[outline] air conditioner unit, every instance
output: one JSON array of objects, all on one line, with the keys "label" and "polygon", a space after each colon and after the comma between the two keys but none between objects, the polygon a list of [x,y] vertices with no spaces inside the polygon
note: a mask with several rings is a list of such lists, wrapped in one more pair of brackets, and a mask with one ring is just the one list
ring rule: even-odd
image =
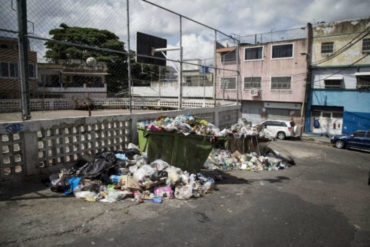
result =
[{"label": "air conditioner unit", "polygon": [[255,97],[259,96],[260,92],[260,90],[256,89],[251,89],[250,93],[251,91],[251,96],[254,97]]}]

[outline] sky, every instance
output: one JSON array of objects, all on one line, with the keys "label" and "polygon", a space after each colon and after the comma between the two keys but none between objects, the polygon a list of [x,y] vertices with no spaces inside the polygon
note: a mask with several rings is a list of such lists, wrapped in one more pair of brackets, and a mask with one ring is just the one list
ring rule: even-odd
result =
[{"label": "sky", "polygon": [[[305,26],[307,22],[315,23],[323,21],[327,22],[348,19],[354,19],[370,17],[370,0],[362,0],[253,0],[151,0],[151,1],[229,34],[244,36],[257,33],[268,32]],[[44,37],[50,37],[48,33],[50,29],[58,27],[63,22],[71,26],[79,26],[106,29],[115,33],[126,43],[127,26],[126,19],[126,0],[28,0],[28,19],[34,23],[34,34]],[[179,47],[179,17],[160,9],[140,0],[130,0],[130,11],[131,47],[134,51],[136,47],[136,32],[139,31],[168,39],[168,47]],[[189,59],[197,58],[210,59],[213,55],[214,32],[196,24],[183,19],[183,36],[184,58]],[[16,29],[16,14],[11,8],[11,0],[0,0],[0,28],[11,29]],[[233,46],[233,41],[219,34],[218,40]],[[34,46],[41,55],[44,51],[42,43],[34,41]],[[178,58],[178,52],[169,52],[169,57]],[[28,28],[32,30],[30,23]]]}]

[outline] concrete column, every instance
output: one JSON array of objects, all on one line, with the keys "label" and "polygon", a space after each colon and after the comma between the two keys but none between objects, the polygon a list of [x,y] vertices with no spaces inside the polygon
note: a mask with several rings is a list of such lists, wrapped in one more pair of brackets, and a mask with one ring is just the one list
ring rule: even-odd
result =
[{"label": "concrete column", "polygon": [[26,172],[24,173],[27,175],[33,175],[38,174],[39,171],[37,162],[38,160],[38,147],[37,136],[37,132],[24,132],[23,135],[24,142],[23,145],[23,152],[24,150],[23,156],[25,167]]}]

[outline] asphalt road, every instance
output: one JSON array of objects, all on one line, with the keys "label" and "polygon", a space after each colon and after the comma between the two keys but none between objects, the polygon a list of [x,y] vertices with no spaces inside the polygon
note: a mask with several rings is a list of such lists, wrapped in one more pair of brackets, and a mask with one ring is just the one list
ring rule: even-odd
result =
[{"label": "asphalt road", "polygon": [[[81,200],[52,193],[39,184],[28,183],[11,187],[0,187],[0,246],[46,246],[59,245],[82,246],[306,246],[370,246],[370,187],[367,183],[370,166],[370,154],[356,151],[340,150],[327,146],[296,141],[280,141],[272,144],[283,152],[289,153],[295,158],[296,166],[285,170],[258,173],[242,171],[234,171],[225,175],[226,179],[218,183],[218,190],[201,198],[187,201],[171,200],[159,205],[147,203],[138,205],[127,201],[110,204],[85,202]],[[18,189],[23,185],[23,193]]]}]

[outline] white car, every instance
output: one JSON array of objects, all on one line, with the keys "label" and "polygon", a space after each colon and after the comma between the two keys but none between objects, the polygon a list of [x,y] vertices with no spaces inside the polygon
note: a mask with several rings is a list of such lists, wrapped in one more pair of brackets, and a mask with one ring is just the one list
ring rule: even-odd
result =
[{"label": "white car", "polygon": [[285,139],[287,137],[293,137],[296,131],[297,127],[296,125],[291,126],[293,123],[289,121],[272,120],[268,120],[263,122],[259,125],[262,125],[266,134],[271,136],[271,137],[275,138],[275,137],[281,140]]}]

